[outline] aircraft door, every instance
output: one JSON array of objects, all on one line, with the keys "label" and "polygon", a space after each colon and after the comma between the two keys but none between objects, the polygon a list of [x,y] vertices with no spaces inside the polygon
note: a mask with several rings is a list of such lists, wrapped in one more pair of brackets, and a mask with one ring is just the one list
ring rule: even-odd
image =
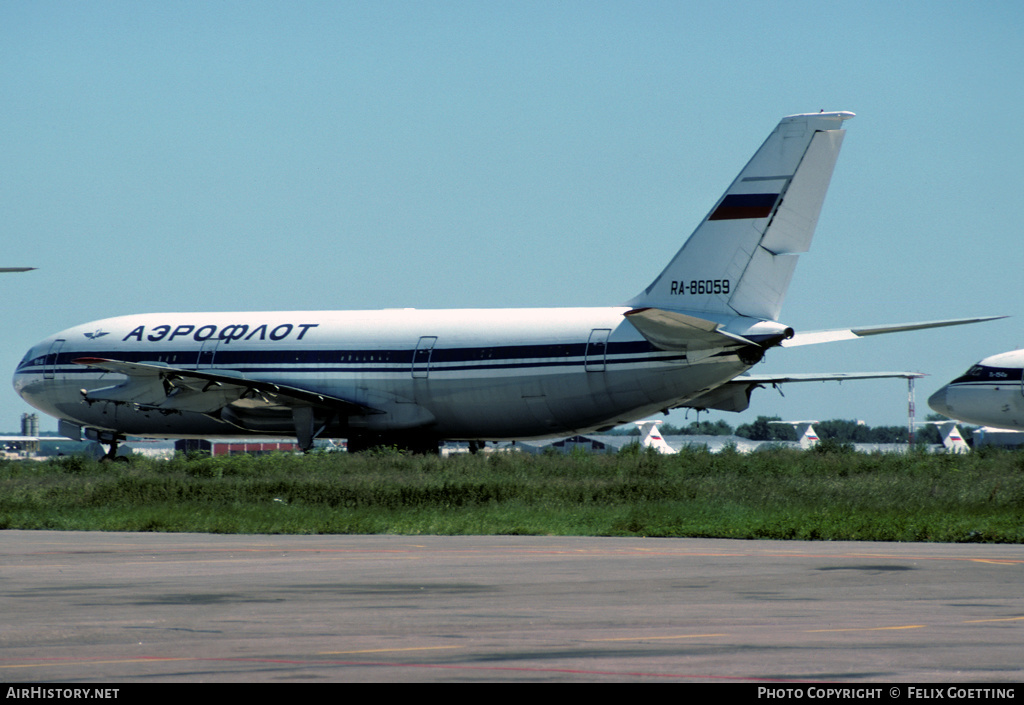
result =
[{"label": "aircraft door", "polygon": [[421,336],[413,355],[412,368],[412,377],[415,379],[424,379],[428,378],[432,353],[437,340],[437,336]]},{"label": "aircraft door", "polygon": [[213,367],[217,348],[221,339],[208,339],[203,341],[202,345],[199,351],[197,361],[197,369],[208,369]]},{"label": "aircraft door", "polygon": [[593,329],[590,334],[585,354],[585,372],[601,372],[605,371],[606,365],[606,357],[608,341],[611,331],[610,329]]},{"label": "aircraft door", "polygon": [[59,355],[60,351],[65,343],[65,339],[58,339],[52,343],[46,357],[44,367],[44,379],[54,379]]}]

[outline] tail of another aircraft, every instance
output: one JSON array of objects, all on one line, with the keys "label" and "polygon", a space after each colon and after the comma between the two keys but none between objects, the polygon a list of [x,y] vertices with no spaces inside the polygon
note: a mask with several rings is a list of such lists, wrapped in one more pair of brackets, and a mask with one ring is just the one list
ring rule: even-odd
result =
[{"label": "tail of another aircraft", "polygon": [[970,447],[963,438],[956,421],[946,421],[944,422],[930,422],[938,427],[942,440],[943,445],[947,452],[954,453],[966,453],[970,452]]},{"label": "tail of another aircraft", "polygon": [[674,454],[678,451],[674,449],[665,441],[658,428],[662,421],[658,420],[650,420],[633,422],[640,428],[641,446],[645,448],[651,447],[663,454]]},{"label": "tail of another aircraft", "polygon": [[805,449],[813,447],[820,441],[819,437],[812,424],[817,421],[771,421],[770,424],[785,425],[790,425],[795,429],[801,448]]},{"label": "tail of another aircraft", "polygon": [[626,304],[635,308],[650,308],[777,320],[799,255],[808,250],[845,131],[841,126],[854,113],[836,112],[794,115],[783,119],[657,279]]}]

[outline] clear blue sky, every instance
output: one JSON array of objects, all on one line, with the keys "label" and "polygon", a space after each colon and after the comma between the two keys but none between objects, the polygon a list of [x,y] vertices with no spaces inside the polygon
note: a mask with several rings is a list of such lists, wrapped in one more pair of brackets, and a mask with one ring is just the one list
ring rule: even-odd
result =
[{"label": "clear blue sky", "polygon": [[[1020,286],[1024,138],[1017,122],[1024,113],[1024,4],[1007,2],[585,2],[387,2],[3,2],[0,6],[0,266],[39,266],[38,272],[1,275],[3,341],[0,368],[10,374],[27,347],[62,328],[103,317],[150,311],[489,307],[619,305],[653,280],[782,115],[826,109],[855,111],[810,253],[802,256],[781,319],[799,330],[995,314],[1015,316],[999,322],[771,352],[755,372],[914,370],[930,375],[917,383],[918,416],[924,418],[927,395],[983,356],[1023,346]],[[858,418],[874,425],[905,423],[906,383],[893,380],[801,385],[756,392],[748,413],[707,415],[737,425],[765,413],[788,419]],[[0,396],[0,430],[14,430],[27,407],[8,386]]]}]

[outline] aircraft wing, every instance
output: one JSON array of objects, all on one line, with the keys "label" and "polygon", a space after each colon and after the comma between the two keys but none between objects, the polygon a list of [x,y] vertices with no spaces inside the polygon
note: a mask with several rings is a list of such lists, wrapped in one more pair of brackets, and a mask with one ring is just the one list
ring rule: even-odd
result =
[{"label": "aircraft wing", "polygon": [[103,401],[132,404],[168,412],[185,411],[212,414],[229,405],[250,408],[289,407],[316,407],[351,416],[384,413],[370,407],[348,400],[291,386],[253,379],[229,370],[191,370],[172,367],[157,363],[137,363],[101,358],[77,358],[74,363],[125,375],[129,378],[121,384],[89,391],[84,394],[86,402]]},{"label": "aircraft wing", "polygon": [[850,340],[868,336],[875,335],[973,323],[1001,319],[1007,316],[989,316],[983,317],[952,319],[924,322],[873,326],[844,329],[798,332],[791,338],[780,342],[781,347],[792,347],[844,340]]},{"label": "aircraft wing", "polygon": [[799,373],[780,375],[741,375],[733,379],[730,383],[758,384],[763,385],[769,384],[776,385],[789,382],[830,381],[836,381],[841,382],[847,380],[856,379],[900,378],[907,379],[924,377],[925,373],[913,372],[866,372],[864,373]]},{"label": "aircraft wing", "polygon": [[690,400],[683,406],[702,410],[711,409],[740,412],[748,408],[750,396],[754,389],[770,385],[775,386],[792,382],[830,381],[841,382],[846,380],[890,378],[916,379],[926,375],[918,372],[866,372],[864,373],[813,373],[741,375],[718,387],[696,398]]}]

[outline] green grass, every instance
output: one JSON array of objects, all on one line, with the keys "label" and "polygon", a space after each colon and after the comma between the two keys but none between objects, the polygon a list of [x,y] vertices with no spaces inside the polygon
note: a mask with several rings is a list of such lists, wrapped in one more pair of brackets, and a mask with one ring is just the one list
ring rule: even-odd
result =
[{"label": "green grass", "polygon": [[395,453],[331,454],[175,458],[169,461],[134,458],[130,464],[102,464],[76,456],[43,462],[7,461],[0,464],[0,528],[78,530],[317,534],[322,533],[489,534],[710,537],[833,540],[1024,542],[1024,453],[988,450],[961,456],[922,453],[861,455],[839,445],[816,452],[777,448],[747,455],[686,450],[672,457],[634,450],[613,455],[561,455],[489,454],[428,457]]}]

